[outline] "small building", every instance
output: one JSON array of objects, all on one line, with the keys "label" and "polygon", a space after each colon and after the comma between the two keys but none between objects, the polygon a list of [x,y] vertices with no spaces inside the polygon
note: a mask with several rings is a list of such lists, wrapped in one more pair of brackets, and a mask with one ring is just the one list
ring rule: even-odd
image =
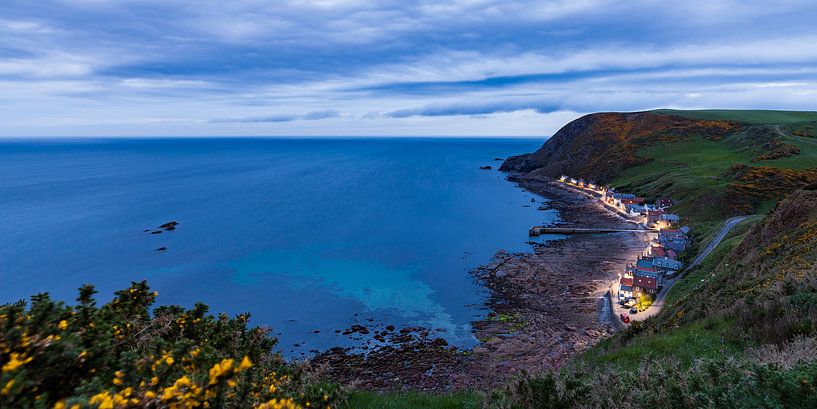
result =
[{"label": "small building", "polygon": [[639,204],[627,204],[626,206],[625,204],[625,209],[630,215],[635,216],[641,215],[645,213],[646,212],[645,207]]},{"label": "small building", "polygon": [[652,268],[654,267],[653,262],[653,258],[651,257],[639,257],[636,262],[636,267],[639,268]]},{"label": "small building", "polygon": [[624,277],[620,279],[619,285],[618,298],[620,300],[631,299],[633,295],[632,293],[633,277]]},{"label": "small building", "polygon": [[648,210],[647,213],[647,218],[648,223],[655,223],[659,221],[662,214],[664,214],[664,211],[659,209],[660,210]]},{"label": "small building", "polygon": [[659,220],[666,221],[670,223],[670,224],[679,223],[680,221],[680,217],[676,214],[668,213],[664,213],[660,216]]},{"label": "small building", "polygon": [[658,284],[656,279],[651,277],[641,276],[634,276],[633,281],[632,292],[634,297],[639,297],[643,294],[656,294],[658,291]]},{"label": "small building", "polygon": [[686,236],[682,230],[678,229],[660,229],[659,232],[659,238],[662,237],[666,237],[679,238],[686,239]]},{"label": "small building", "polygon": [[615,199],[635,199],[637,195],[632,194],[624,193],[613,192],[611,196]]},{"label": "small building", "polygon": [[666,209],[672,206],[673,205],[673,201],[669,198],[657,198],[656,203],[657,207],[661,209]]},{"label": "small building", "polygon": [[661,245],[665,248],[669,250],[674,250],[675,252],[682,251],[686,250],[687,247],[687,243],[685,239],[683,239],[672,237],[666,237],[661,240]]},{"label": "small building", "polygon": [[569,180],[568,176],[564,175],[562,175],[561,177],[560,175],[559,181],[563,183]]},{"label": "small building", "polygon": [[653,257],[652,262],[653,266],[657,269],[665,272],[670,271],[675,271],[679,270],[683,267],[683,263],[677,260],[671,259],[665,256],[666,257]]}]

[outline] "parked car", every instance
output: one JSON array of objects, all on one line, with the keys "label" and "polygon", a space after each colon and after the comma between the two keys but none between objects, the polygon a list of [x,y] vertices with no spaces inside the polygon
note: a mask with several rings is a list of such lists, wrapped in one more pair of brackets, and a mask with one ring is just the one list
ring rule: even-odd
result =
[{"label": "parked car", "polygon": [[628,323],[630,322],[630,318],[627,314],[623,313],[619,315],[621,316],[620,317],[623,323]]},{"label": "parked car", "polygon": [[632,299],[630,299],[623,304],[626,308],[630,308],[636,305],[636,300]]},{"label": "parked car", "polygon": [[628,311],[632,314],[634,314],[638,313],[638,308],[635,306],[634,306]]}]

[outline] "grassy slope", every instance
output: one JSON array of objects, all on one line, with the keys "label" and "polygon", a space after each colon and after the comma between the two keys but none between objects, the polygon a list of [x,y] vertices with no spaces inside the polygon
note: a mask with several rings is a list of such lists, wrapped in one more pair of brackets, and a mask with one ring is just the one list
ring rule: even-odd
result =
[{"label": "grassy slope", "polygon": [[351,394],[347,403],[341,408],[356,409],[457,409],[477,408],[481,407],[482,397],[475,393],[460,393],[448,395],[436,395],[412,391],[387,393],[381,394],[373,392],[357,391]]},{"label": "grassy slope", "polygon": [[[817,167],[817,138],[794,135],[794,129],[805,126],[817,126],[817,112],[755,111],[731,111],[725,110],[691,111],[660,110],[655,113],[676,115],[696,119],[721,120],[732,120],[747,123],[768,125],[761,131],[779,135],[782,141],[797,146],[801,153],[790,157],[752,163],[752,159],[758,156],[758,150],[745,147],[751,135],[736,134],[716,141],[694,135],[685,142],[663,143],[643,148],[637,152],[637,156],[653,159],[647,162],[624,170],[612,182],[613,186],[635,191],[649,197],[664,195],[681,200],[675,210],[688,218],[687,223],[699,228],[699,233],[708,231],[726,215],[730,214],[730,210],[724,210],[727,198],[724,194],[735,179],[729,173],[732,166],[737,164],[754,167],[761,166],[788,169],[803,170]],[[776,200],[769,199],[753,203],[755,212],[766,212]]]},{"label": "grassy slope", "polygon": [[765,110],[680,110],[662,109],[653,111],[654,112],[660,114],[679,116],[692,119],[713,120],[728,120],[756,124],[789,124],[801,122],[817,121],[817,112],[813,111],[787,111]]}]

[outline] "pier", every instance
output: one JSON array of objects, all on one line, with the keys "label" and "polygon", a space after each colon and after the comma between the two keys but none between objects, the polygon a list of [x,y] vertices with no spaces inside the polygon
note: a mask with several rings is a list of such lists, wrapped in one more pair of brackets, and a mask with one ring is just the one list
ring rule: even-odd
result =
[{"label": "pier", "polygon": [[605,228],[580,228],[558,227],[553,227],[535,226],[530,228],[529,232],[529,236],[537,236],[545,234],[588,234],[607,233],[630,232],[654,232],[654,230],[644,229],[627,229]]}]

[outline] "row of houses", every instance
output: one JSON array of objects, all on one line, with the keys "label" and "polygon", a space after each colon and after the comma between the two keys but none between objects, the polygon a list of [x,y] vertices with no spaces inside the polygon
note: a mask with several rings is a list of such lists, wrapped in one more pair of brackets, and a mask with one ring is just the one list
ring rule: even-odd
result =
[{"label": "row of houses", "polygon": [[680,221],[679,215],[670,213],[667,209],[673,204],[671,199],[667,198],[659,198],[653,203],[646,203],[645,198],[637,196],[635,194],[615,192],[613,189],[607,189],[602,196],[602,200],[607,204],[616,208],[633,216],[646,216],[649,222],[655,225],[660,225],[664,224],[668,226],[672,224]]},{"label": "row of houses", "polygon": [[633,216],[646,216],[650,226],[654,226],[658,228],[667,228],[674,224],[680,222],[680,216],[670,213],[667,209],[673,205],[673,201],[668,198],[659,198],[653,203],[646,203],[645,198],[629,193],[619,192],[608,186],[602,186],[594,182],[562,175],[559,179],[560,182],[574,186],[583,189],[592,191],[600,195],[602,201],[608,205],[617,209],[623,213]]},{"label": "row of houses", "polygon": [[683,266],[682,262],[678,261],[678,255],[689,246],[688,227],[677,228],[682,218],[669,211],[674,202],[668,198],[657,198],[654,203],[647,203],[645,198],[631,193],[619,192],[608,186],[601,186],[594,182],[562,175],[559,180],[560,182],[597,193],[604,203],[632,216],[644,216],[647,226],[658,229],[658,236],[635,262],[627,265],[619,281],[618,297],[620,301],[639,298],[645,294],[653,295],[658,293],[664,285],[665,281],[674,277]]},{"label": "row of houses", "polygon": [[675,276],[683,266],[682,262],[677,260],[678,254],[688,246],[689,240],[687,236],[688,228],[677,229],[661,229],[657,238],[650,243],[650,247],[646,250],[644,255],[639,256],[635,263],[627,265],[623,274],[619,281],[618,297],[621,302],[631,299],[637,299],[645,294],[656,295],[664,285],[665,281]]},{"label": "row of houses", "polygon": [[585,180],[581,178],[577,179],[564,175],[562,175],[559,180],[560,182],[569,184],[574,185],[581,188],[584,188],[600,192],[607,189],[605,187],[600,186],[594,182]]}]

